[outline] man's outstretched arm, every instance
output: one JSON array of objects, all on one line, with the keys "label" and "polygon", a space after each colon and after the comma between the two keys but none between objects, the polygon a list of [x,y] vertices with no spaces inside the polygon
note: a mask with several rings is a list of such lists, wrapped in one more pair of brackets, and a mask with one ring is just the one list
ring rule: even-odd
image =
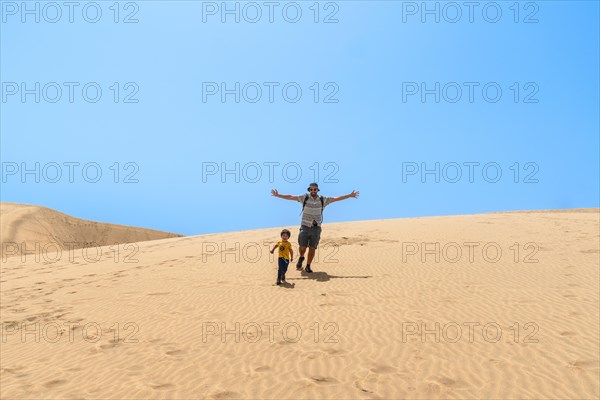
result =
[{"label": "man's outstretched arm", "polygon": [[277,190],[276,189],[272,189],[271,192],[272,196],[273,196],[284,199],[289,200],[297,201],[298,200],[298,196],[288,195],[279,194]]},{"label": "man's outstretched arm", "polygon": [[360,192],[356,191],[353,190],[353,192],[349,194],[343,196],[335,197],[330,198],[330,203],[343,200],[350,198],[358,198]]}]

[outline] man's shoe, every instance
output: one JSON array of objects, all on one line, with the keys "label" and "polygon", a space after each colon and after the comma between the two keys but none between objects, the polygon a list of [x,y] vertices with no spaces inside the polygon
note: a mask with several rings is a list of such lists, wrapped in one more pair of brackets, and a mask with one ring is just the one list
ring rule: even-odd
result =
[{"label": "man's shoe", "polygon": [[296,267],[297,270],[301,270],[302,269],[302,265],[304,260],[304,257],[299,257]]},{"label": "man's shoe", "polygon": [[311,268],[310,269],[310,265],[307,265],[305,270],[307,273],[311,273],[313,272]]}]

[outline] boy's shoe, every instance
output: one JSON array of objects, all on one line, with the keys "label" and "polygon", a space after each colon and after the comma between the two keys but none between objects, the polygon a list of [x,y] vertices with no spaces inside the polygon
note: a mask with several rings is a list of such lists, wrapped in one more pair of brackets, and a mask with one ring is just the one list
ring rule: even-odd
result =
[{"label": "boy's shoe", "polygon": [[281,280],[282,283],[287,281],[286,280],[285,276],[284,275]]},{"label": "boy's shoe", "polygon": [[304,260],[304,257],[299,257],[296,267],[297,270],[301,270],[302,269],[302,265]]},{"label": "boy's shoe", "polygon": [[311,273],[313,272],[311,268],[310,269],[310,265],[307,265],[305,270],[307,273]]},{"label": "boy's shoe", "polygon": [[276,284],[277,285],[281,285],[281,281],[277,281]]}]

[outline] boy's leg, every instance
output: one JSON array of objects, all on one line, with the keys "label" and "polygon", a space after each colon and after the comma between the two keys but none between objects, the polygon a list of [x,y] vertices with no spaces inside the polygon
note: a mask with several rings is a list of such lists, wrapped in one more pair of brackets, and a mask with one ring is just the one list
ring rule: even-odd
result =
[{"label": "boy's leg", "polygon": [[289,260],[284,260],[286,261],[282,271],[281,281],[285,282],[286,281],[286,277],[285,276],[288,268],[289,262]]},{"label": "boy's leg", "polygon": [[278,270],[277,283],[280,283],[282,279],[282,275],[284,274],[283,269],[285,264],[283,258],[279,258],[278,261]]}]

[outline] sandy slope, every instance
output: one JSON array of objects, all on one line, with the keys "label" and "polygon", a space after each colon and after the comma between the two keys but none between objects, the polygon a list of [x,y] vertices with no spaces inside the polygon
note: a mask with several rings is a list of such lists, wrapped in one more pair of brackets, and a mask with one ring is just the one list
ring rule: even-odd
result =
[{"label": "sandy slope", "polygon": [[[52,263],[12,257],[1,268],[1,320],[3,329],[0,385],[2,398],[188,399],[199,398],[552,398],[590,399],[599,397],[599,210],[573,210],[552,212],[528,212],[354,222],[324,225],[323,245],[312,275],[289,270],[287,287],[275,287],[276,262],[265,249],[275,241],[281,228],[140,242],[138,252],[122,248],[123,255],[105,247],[101,261],[85,262],[80,254]],[[295,251],[298,230],[294,227],[292,241]],[[56,337],[57,327],[65,330],[62,337]],[[220,246],[239,250],[221,252]]]},{"label": "sandy slope", "polygon": [[37,245],[41,251],[56,251],[55,246],[63,250],[88,247],[91,243],[96,246],[112,245],[116,243],[127,243],[175,237],[180,237],[180,235],[149,229],[90,221],[73,217],[49,208],[30,205],[2,202],[0,206],[1,233],[0,238],[2,256],[10,256],[19,255],[29,252],[35,253]]}]

